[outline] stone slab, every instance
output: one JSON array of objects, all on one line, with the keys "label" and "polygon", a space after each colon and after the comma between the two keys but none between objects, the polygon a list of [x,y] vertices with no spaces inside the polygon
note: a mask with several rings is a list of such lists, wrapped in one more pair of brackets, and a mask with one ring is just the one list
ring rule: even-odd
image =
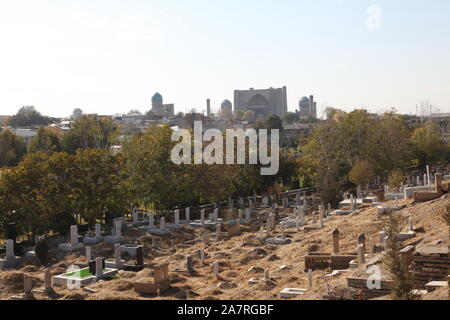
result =
[{"label": "stone slab", "polygon": [[306,289],[294,288],[286,288],[281,291],[280,290],[280,294],[281,298],[287,299],[294,298],[298,297],[302,295],[307,291]]}]

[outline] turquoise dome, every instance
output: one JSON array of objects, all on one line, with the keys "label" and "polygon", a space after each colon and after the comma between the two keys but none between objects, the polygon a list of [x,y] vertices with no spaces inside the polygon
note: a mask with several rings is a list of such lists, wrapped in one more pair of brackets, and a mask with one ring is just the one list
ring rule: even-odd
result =
[{"label": "turquoise dome", "polygon": [[162,95],[157,92],[157,93],[154,94],[152,98],[152,102],[162,102],[163,100],[163,99]]},{"label": "turquoise dome", "polygon": [[222,102],[221,106],[222,110],[224,108],[230,107],[228,108],[232,108],[232,103],[228,100],[226,99]]}]

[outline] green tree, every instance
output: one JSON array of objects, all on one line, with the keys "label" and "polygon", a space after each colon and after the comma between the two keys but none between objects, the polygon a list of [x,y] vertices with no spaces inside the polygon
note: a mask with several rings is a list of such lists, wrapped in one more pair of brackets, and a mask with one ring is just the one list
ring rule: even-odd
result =
[{"label": "green tree", "polygon": [[8,129],[5,129],[0,132],[0,167],[4,166],[8,166],[8,167],[17,165],[21,159],[26,153],[26,146],[22,139],[20,138]]},{"label": "green tree", "polygon": [[129,115],[140,115],[142,114],[139,110],[135,109],[133,109],[129,111],[128,114]]},{"label": "green tree", "polygon": [[250,122],[255,121],[255,119],[256,115],[254,111],[249,110],[245,112],[243,119],[246,121]]},{"label": "green tree", "polygon": [[377,120],[370,130],[368,142],[368,155],[366,159],[369,160],[374,169],[374,173],[380,176],[386,177],[391,171],[404,168],[412,163],[412,158],[410,138],[410,134],[401,116],[391,112],[382,115],[379,120]]},{"label": "green tree", "polygon": [[49,229],[48,221],[42,208],[41,204],[44,199],[43,194],[43,182],[46,175],[43,165],[47,158],[46,154],[41,153],[37,154],[29,154],[15,167],[2,172],[2,179],[0,179],[0,204],[4,210],[3,214],[5,214],[4,220],[8,222],[15,222],[20,231],[31,239],[36,234],[41,234]]},{"label": "green tree", "polygon": [[118,134],[118,127],[110,118],[99,118],[95,116],[87,116],[85,115],[73,123],[69,132],[63,136],[62,144],[65,151],[71,154],[75,154],[78,149],[102,149],[109,150],[112,145],[114,144]]},{"label": "green tree", "polygon": [[340,191],[343,181],[347,175],[349,170],[346,153],[349,148],[349,141],[342,138],[342,132],[338,123],[334,119],[323,122],[317,125],[307,143],[303,148],[304,153],[303,158],[303,163],[304,167],[301,172],[311,174],[309,179],[313,181],[315,185],[320,185],[322,200],[326,203],[338,204],[340,197]]},{"label": "green tree", "polygon": [[373,177],[373,173],[372,168],[368,161],[364,160],[361,160],[356,162],[349,174],[349,177],[350,181],[359,186],[363,187],[368,186],[369,183],[371,178]]},{"label": "green tree", "polygon": [[404,182],[405,178],[404,174],[399,170],[395,170],[391,172],[388,179],[389,185],[389,186],[393,188],[398,189],[401,187],[402,182]]},{"label": "green tree", "polygon": [[291,124],[296,122],[300,120],[299,116],[295,113],[291,112],[287,112],[283,117],[283,121],[288,124]]},{"label": "green tree", "polygon": [[172,149],[175,145],[171,140],[172,131],[167,127],[151,127],[145,134],[132,136],[123,146],[123,152],[130,181],[128,183],[138,203],[147,207],[153,207],[157,210],[168,210],[174,207],[177,202],[177,177],[183,177],[182,166],[175,165],[171,160],[171,153]]},{"label": "green tree", "polygon": [[76,212],[80,214],[83,219],[93,226],[97,219],[101,219],[105,210],[116,212],[124,212],[130,205],[125,196],[124,187],[122,183],[125,179],[123,171],[122,157],[112,155],[108,150],[92,149],[79,149],[74,159],[74,167],[72,171],[71,184],[73,201]]},{"label": "green tree", "polygon": [[43,152],[49,154],[62,151],[62,147],[61,144],[60,139],[56,133],[42,126],[38,130],[36,135],[31,142],[27,150],[32,153],[39,152]]},{"label": "green tree", "polygon": [[50,123],[51,119],[42,115],[36,110],[34,106],[24,106],[9,120],[8,125],[14,127],[23,127],[43,125],[47,125]]},{"label": "green tree", "polygon": [[386,226],[386,234],[387,238],[386,242],[387,246],[385,249],[385,257],[384,261],[388,271],[394,283],[393,282],[392,296],[394,300],[415,300],[419,298],[411,292],[414,288],[414,284],[411,273],[408,270],[408,266],[404,264],[400,256],[401,244],[397,239],[397,235],[401,232],[403,222],[401,217],[395,214],[390,214]]},{"label": "green tree", "polygon": [[412,136],[412,140],[415,159],[417,159],[419,165],[423,167],[427,165],[436,165],[441,161],[445,160],[448,154],[448,146],[442,138],[440,134],[438,126],[432,122],[427,122],[424,127],[419,128],[415,130]]},{"label": "green tree", "polygon": [[282,120],[279,116],[275,115],[271,115],[265,120],[264,125],[265,129],[269,129],[267,130],[273,129],[277,129],[281,130],[282,128],[283,121]]},{"label": "green tree", "polygon": [[353,165],[360,159],[369,159],[368,144],[371,133],[372,135],[371,129],[375,124],[375,122],[366,110],[355,110],[352,112],[347,114],[340,120],[336,122],[340,128],[341,132],[341,136],[340,139],[346,140],[347,149],[345,155],[349,164]]}]

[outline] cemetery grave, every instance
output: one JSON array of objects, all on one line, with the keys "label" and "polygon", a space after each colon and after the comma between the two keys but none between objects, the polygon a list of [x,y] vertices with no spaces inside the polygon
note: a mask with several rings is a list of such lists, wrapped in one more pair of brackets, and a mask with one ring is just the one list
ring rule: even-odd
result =
[{"label": "cemetery grave", "polygon": [[[75,229],[71,228],[71,242],[50,249],[56,258],[50,267],[55,295],[50,296],[44,292],[34,294],[36,299],[66,299],[71,297],[81,299],[156,299],[159,293],[164,292],[164,297],[206,299],[210,298],[227,299],[271,299],[275,296],[281,299],[323,299],[330,291],[359,288],[369,276],[367,267],[383,264],[379,252],[372,249],[383,250],[381,236],[383,216],[379,216],[376,199],[362,198],[361,205],[357,202],[357,214],[345,215],[333,214],[328,205],[322,205],[312,197],[305,199],[294,194],[283,204],[273,209],[262,196],[256,201],[247,199],[233,201],[233,211],[228,213],[229,208],[221,208],[216,216],[216,210],[210,207],[197,219],[192,219],[190,209],[187,216],[184,209],[180,209],[179,216],[167,223],[159,217],[151,224],[149,214],[145,219],[145,224],[124,223],[121,219],[116,220],[110,236],[103,236],[100,229],[101,242],[86,243],[84,239],[95,238],[99,240],[98,233],[81,238],[89,249],[85,252]],[[436,222],[450,200],[447,196],[432,202],[414,204],[412,199],[400,199],[383,202],[383,206],[400,206],[396,214],[412,217],[408,227],[398,235],[404,247],[405,261],[416,261],[418,275],[423,274],[423,281],[417,284],[420,290],[429,289],[431,295],[440,292],[442,277],[447,267],[433,268],[433,282],[426,279],[431,276],[429,268],[420,266],[436,263],[436,252],[428,253],[420,250],[441,239],[445,247],[448,235]],[[9,299],[23,293],[23,280],[26,275],[43,280],[47,271],[44,267],[34,267],[24,263],[10,270],[0,271],[0,299]],[[375,292],[366,291],[367,298],[378,297],[389,293],[389,279],[383,279],[382,290]],[[86,263],[92,267],[82,267],[78,270],[68,271],[68,267],[90,255]],[[66,288],[68,281],[81,284],[82,288],[73,290]],[[99,257],[106,257],[99,276],[96,268]],[[272,243],[267,239],[282,239],[284,244]],[[164,232],[150,233],[145,227]],[[106,276],[110,281],[97,282]],[[417,229],[423,229],[425,233],[417,233]]]}]

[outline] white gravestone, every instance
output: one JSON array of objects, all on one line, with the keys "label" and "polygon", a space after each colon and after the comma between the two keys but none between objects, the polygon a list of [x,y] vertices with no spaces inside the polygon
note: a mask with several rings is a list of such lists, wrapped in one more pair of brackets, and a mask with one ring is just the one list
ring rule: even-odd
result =
[{"label": "white gravestone", "polygon": [[201,210],[201,223],[204,224],[205,220],[205,210],[203,210],[205,209]]},{"label": "white gravestone", "polygon": [[210,237],[210,233],[208,229],[203,229],[203,242],[205,243],[209,243]]},{"label": "white gravestone", "polygon": [[6,260],[8,260],[15,259],[14,246],[14,240],[10,239],[9,238],[6,242]]},{"label": "white gravestone", "polygon": [[45,269],[44,281],[45,289],[47,291],[52,289],[52,276],[49,268]]},{"label": "white gravestone", "polygon": [[360,266],[364,264],[365,263],[365,259],[364,246],[363,244],[359,244],[358,247],[358,258],[359,264]]},{"label": "white gravestone", "polygon": [[268,267],[266,270],[265,268],[264,275],[264,279],[265,281],[269,281],[270,279],[270,272]]},{"label": "white gravestone", "polygon": [[76,246],[79,244],[78,235],[78,229],[77,225],[72,225],[70,228],[70,241],[71,245]]},{"label": "white gravestone", "polygon": [[220,241],[221,229],[221,224],[217,224],[216,227],[216,240],[217,242]]},{"label": "white gravestone", "polygon": [[86,257],[88,262],[92,260],[92,250],[90,246],[87,246],[85,247],[86,251]]},{"label": "white gravestone", "polygon": [[186,222],[190,222],[190,207],[189,207],[185,209],[185,216]]},{"label": "white gravestone", "polygon": [[323,215],[319,213],[319,222],[320,228],[323,228],[324,224],[323,226]]},{"label": "white gravestone", "polygon": [[121,251],[120,244],[115,244],[114,253],[114,259],[116,260],[116,264],[118,262],[121,262],[122,259],[121,255]]},{"label": "white gravestone", "polygon": [[175,210],[175,224],[178,225],[180,224],[180,210]]},{"label": "white gravestone", "polygon": [[101,257],[97,257],[95,261],[96,261],[96,276],[99,277],[103,276],[103,259]]},{"label": "white gravestone", "polygon": [[220,276],[219,275],[219,264],[218,262],[214,262],[213,265],[213,271],[216,277]]},{"label": "white gravestone", "polygon": [[238,209],[238,220],[241,221],[242,221],[243,214],[243,210],[242,209]]},{"label": "white gravestone", "polygon": [[122,222],[123,221],[119,220],[117,222],[116,220],[115,229],[115,235],[117,238],[121,238],[121,234]]},{"label": "white gravestone", "polygon": [[152,213],[154,212],[150,213],[149,218],[149,226],[150,228],[154,228],[154,213]]},{"label": "white gravestone", "polygon": [[201,249],[200,252],[200,261],[201,265],[204,265],[205,255],[205,253],[203,249]]},{"label": "white gravestone", "polygon": [[95,235],[96,239],[100,239],[101,237],[101,225],[98,223],[96,223],[95,226]]},{"label": "white gravestone", "polygon": [[245,211],[245,223],[250,223],[251,219],[251,209],[247,208]]},{"label": "white gravestone", "polygon": [[304,225],[306,221],[305,222],[305,218],[304,213],[305,213],[304,206],[302,206],[299,208],[300,224],[303,225]]},{"label": "white gravestone", "polygon": [[313,287],[313,271],[310,269],[308,272],[308,285],[311,290]]}]

